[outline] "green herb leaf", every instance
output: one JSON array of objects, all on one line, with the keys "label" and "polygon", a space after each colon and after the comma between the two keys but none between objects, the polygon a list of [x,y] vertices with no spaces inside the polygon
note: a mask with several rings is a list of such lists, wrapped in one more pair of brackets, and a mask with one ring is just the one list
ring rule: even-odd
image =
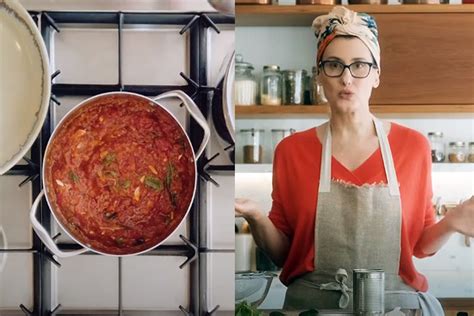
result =
[{"label": "green herb leaf", "polygon": [[104,176],[109,177],[117,178],[116,177],[118,176],[117,172],[111,170],[107,170],[103,172]]},{"label": "green herb leaf", "polygon": [[104,157],[103,162],[106,166],[110,166],[109,165],[116,160],[116,155],[113,153],[109,153]]},{"label": "green herb leaf", "polygon": [[260,316],[264,314],[255,308],[251,306],[245,301],[243,301],[236,306],[235,311],[235,315],[238,316]]},{"label": "green herb leaf", "polygon": [[168,162],[167,167],[166,179],[165,184],[168,189],[169,187],[170,189],[174,174],[174,167],[172,163],[170,162]]},{"label": "green herb leaf", "polygon": [[173,206],[176,207],[177,207],[177,194],[175,192],[171,192],[171,201]]},{"label": "green herb leaf", "polygon": [[120,247],[124,246],[125,242],[124,238],[122,237],[117,237],[119,238],[115,239],[116,244]]},{"label": "green herb leaf", "polygon": [[122,188],[127,189],[130,187],[131,183],[131,181],[127,179],[127,180],[121,182],[120,184]]},{"label": "green herb leaf", "polygon": [[144,181],[145,185],[158,191],[162,190],[163,186],[162,182],[158,179],[152,176],[146,176]]},{"label": "green herb leaf", "polygon": [[71,180],[72,181],[75,183],[77,183],[79,181],[79,177],[75,172],[71,171],[69,173],[69,177]]}]

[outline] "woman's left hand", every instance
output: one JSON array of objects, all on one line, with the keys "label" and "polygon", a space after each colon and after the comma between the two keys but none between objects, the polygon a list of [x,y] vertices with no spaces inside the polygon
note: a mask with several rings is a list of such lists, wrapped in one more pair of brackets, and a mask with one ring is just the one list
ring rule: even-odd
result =
[{"label": "woman's left hand", "polygon": [[450,210],[446,214],[446,219],[448,222],[450,227],[455,231],[470,237],[474,237],[474,195],[471,198],[465,201],[454,208]]}]

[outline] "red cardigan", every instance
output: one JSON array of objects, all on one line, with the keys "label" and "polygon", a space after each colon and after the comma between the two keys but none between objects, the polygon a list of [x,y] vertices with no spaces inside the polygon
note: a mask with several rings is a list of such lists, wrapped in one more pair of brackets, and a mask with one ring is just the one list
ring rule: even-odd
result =
[{"label": "red cardigan", "polygon": [[[317,203],[322,146],[316,134],[316,128],[296,133],[284,139],[276,148],[273,169],[273,178],[272,207],[269,217],[276,227],[288,237],[291,243],[289,253],[280,276],[282,282],[287,285],[298,276],[314,270],[314,243],[315,211]],[[412,260],[413,255],[420,258],[427,256],[417,249],[417,243],[424,229],[436,222],[434,210],[432,203],[431,160],[430,146],[426,138],[418,132],[393,122],[388,137],[400,188],[402,212],[401,251],[399,274],[405,283],[418,290],[425,291],[429,288],[426,278],[416,270]],[[352,172],[347,169],[332,156],[332,179],[338,179],[357,185],[370,184],[383,182],[387,184],[380,147],[360,166]]]}]

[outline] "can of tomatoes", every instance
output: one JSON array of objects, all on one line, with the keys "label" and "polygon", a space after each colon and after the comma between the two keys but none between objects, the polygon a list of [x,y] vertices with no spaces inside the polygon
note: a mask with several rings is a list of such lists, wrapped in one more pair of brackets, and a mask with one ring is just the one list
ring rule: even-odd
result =
[{"label": "can of tomatoes", "polygon": [[384,315],[384,294],[385,278],[384,271],[380,269],[353,269],[353,311],[354,315]]}]

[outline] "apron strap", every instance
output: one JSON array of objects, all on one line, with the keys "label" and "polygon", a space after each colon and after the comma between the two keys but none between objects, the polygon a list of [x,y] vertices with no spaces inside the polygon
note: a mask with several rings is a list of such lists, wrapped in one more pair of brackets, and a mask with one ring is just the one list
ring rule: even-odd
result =
[{"label": "apron strap", "polygon": [[[395,170],[395,166],[387,136],[383,128],[382,122],[373,116],[372,116],[381,151],[390,194],[392,196],[400,196],[397,177]],[[319,188],[319,192],[330,192],[331,176],[332,141],[330,124],[329,122],[325,138],[322,145],[321,170]]]},{"label": "apron strap", "polygon": [[340,309],[344,309],[349,305],[350,299],[348,292],[351,291],[346,284],[347,278],[348,280],[348,275],[346,270],[342,268],[337,270],[335,277],[335,282],[324,283],[319,285],[319,289],[322,290],[341,291],[341,295],[338,304]]},{"label": "apron strap", "polygon": [[390,193],[391,196],[400,196],[398,182],[395,170],[395,166],[389,143],[388,138],[383,128],[382,122],[373,116],[373,119],[380,146],[386,175],[387,180]]},{"label": "apron strap", "polygon": [[322,151],[322,156],[320,176],[319,192],[330,192],[331,169],[331,165],[332,149],[331,150],[332,143],[332,139],[330,127],[330,123],[328,121],[328,127],[325,138],[323,142]]}]

